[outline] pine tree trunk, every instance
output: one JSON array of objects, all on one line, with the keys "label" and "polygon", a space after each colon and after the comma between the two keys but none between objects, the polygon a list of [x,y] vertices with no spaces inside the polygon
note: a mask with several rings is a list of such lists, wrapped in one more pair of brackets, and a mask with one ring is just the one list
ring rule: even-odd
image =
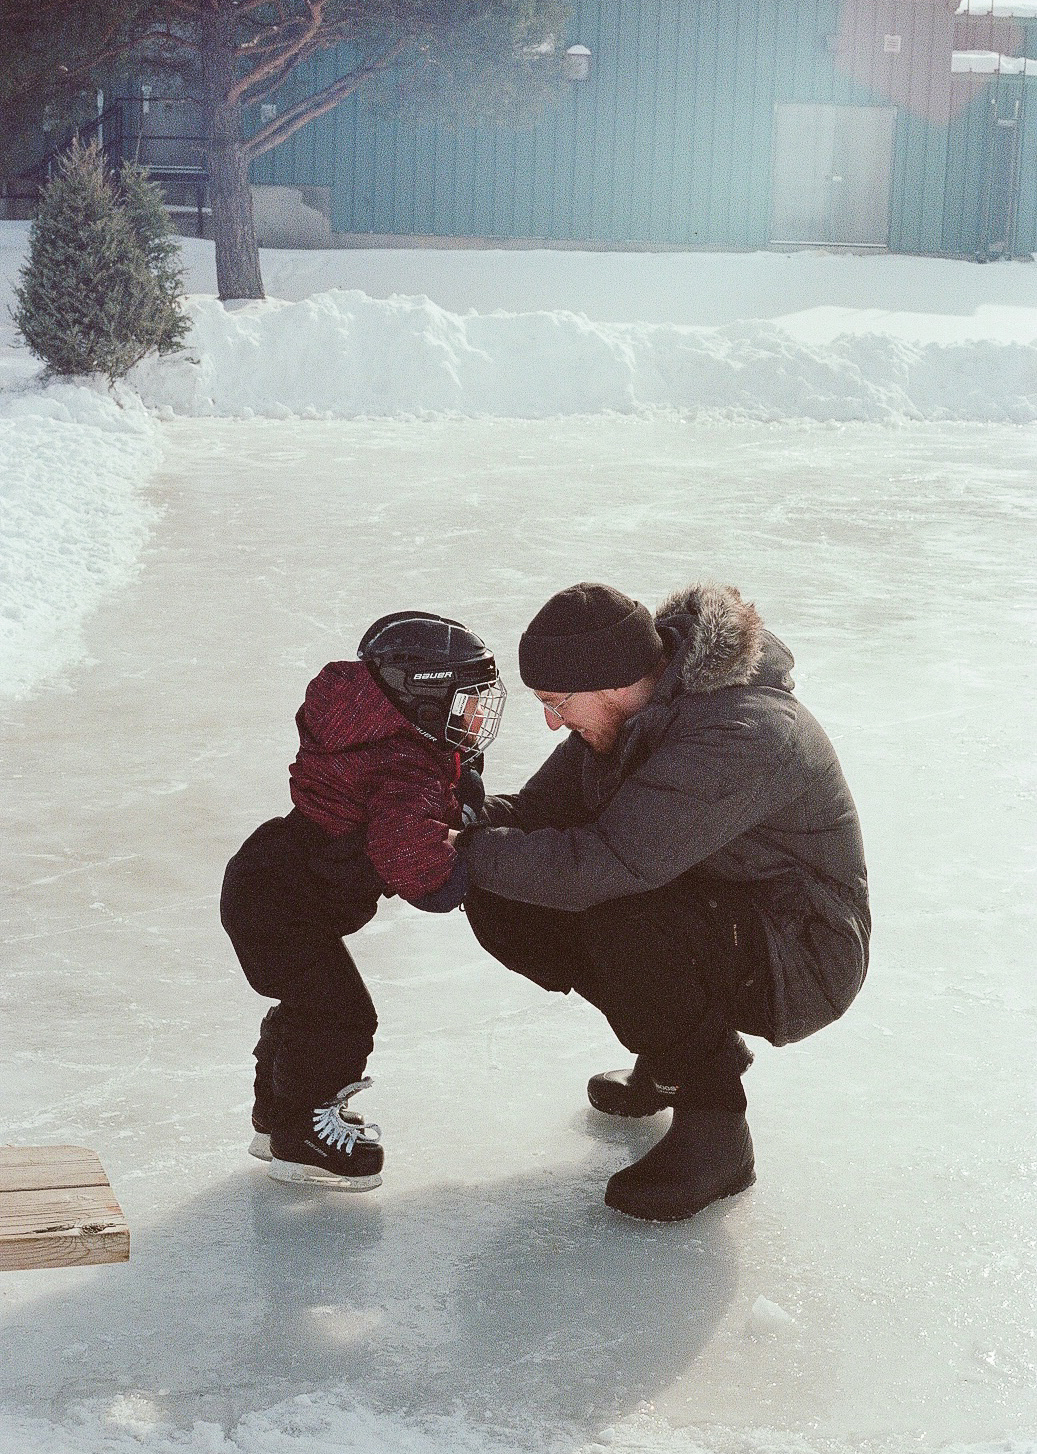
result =
[{"label": "pine tree trunk", "polygon": [[256,238],[247,159],[244,154],[241,105],[227,99],[235,82],[233,5],[226,0],[219,0],[204,22],[201,61],[209,140],[210,191],[219,299],[264,298]]}]

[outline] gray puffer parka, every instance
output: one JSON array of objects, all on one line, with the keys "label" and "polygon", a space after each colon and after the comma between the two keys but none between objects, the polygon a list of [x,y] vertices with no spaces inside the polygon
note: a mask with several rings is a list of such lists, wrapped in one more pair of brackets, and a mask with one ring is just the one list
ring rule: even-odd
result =
[{"label": "gray puffer parka", "polygon": [[697,866],[708,875],[745,884],[762,919],[769,948],[775,1045],[802,1039],[843,1014],[859,990],[867,969],[870,922],[865,862],[857,813],[832,745],[812,715],[793,695],[792,656],[733,587],[697,586],[675,594],[660,607],[655,621],[671,658],[648,705],[625,723],[613,751],[596,755],[573,731],[518,793],[488,798],[483,827],[465,836],[464,854],[472,883],[502,897],[569,911],[657,888]]}]

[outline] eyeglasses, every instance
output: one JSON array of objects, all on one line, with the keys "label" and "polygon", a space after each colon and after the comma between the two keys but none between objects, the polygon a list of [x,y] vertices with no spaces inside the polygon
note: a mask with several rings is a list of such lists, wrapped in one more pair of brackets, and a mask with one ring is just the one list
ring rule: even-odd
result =
[{"label": "eyeglasses", "polygon": [[562,710],[572,697],[576,695],[576,691],[572,691],[563,698],[557,704],[550,704],[538,698],[545,712],[560,724],[565,725],[565,721]]}]

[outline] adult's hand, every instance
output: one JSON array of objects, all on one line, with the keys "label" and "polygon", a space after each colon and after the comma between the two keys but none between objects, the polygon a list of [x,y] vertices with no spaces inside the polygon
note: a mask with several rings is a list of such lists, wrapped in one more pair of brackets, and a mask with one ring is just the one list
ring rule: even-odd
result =
[{"label": "adult's hand", "polygon": [[480,773],[469,763],[462,768],[457,788],[457,795],[461,805],[463,826],[468,826],[478,821],[486,796]]}]

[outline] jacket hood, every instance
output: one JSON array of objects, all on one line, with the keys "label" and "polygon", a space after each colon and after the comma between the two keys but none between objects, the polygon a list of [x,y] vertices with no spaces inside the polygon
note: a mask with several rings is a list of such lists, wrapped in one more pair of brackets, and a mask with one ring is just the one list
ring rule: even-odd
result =
[{"label": "jacket hood", "polygon": [[721,585],[693,585],[671,594],[655,612],[655,624],[672,652],[671,672],[675,687],[687,692],[708,694],[731,686],[744,686],[757,676],[765,657],[772,657],[772,643],[784,657],[766,663],[781,680],[793,663],[790,653],[766,631],[754,604],[744,601],[736,587]]},{"label": "jacket hood", "polygon": [[300,713],[300,729],[304,725],[313,744],[328,752],[339,752],[356,746],[377,743],[401,734],[423,741],[403,716],[378,687],[365,664],[359,661],[330,662],[308,686],[303,707]]}]

